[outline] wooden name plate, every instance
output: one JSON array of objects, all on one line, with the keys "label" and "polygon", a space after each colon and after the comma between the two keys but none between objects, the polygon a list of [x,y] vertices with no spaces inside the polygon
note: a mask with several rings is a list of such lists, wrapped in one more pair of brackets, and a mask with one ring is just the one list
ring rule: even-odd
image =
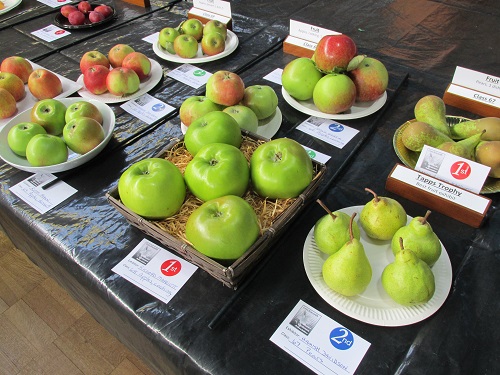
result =
[{"label": "wooden name plate", "polygon": [[469,112],[477,114],[484,117],[500,117],[500,98],[487,94],[479,92],[463,87],[452,84],[450,84],[443,96],[443,101],[448,105],[469,111]]},{"label": "wooden name plate", "polygon": [[145,7],[150,7],[150,0],[124,0],[125,2],[133,4],[138,6]]},{"label": "wooden name plate", "polygon": [[311,58],[313,55],[316,47],[316,43],[295,37],[289,35],[285,40],[283,44],[283,50],[285,53],[293,55],[299,57],[304,57]]}]

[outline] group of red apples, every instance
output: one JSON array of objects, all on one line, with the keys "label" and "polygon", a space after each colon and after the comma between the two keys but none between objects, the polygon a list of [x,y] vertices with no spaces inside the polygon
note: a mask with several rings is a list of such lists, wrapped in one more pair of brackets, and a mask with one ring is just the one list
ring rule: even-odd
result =
[{"label": "group of red apples", "polygon": [[103,4],[98,5],[94,7],[87,1],[80,1],[76,6],[71,4],[65,5],[61,7],[61,14],[66,18],[71,25],[82,25],[86,23],[90,23],[92,24],[100,22],[109,17],[113,14],[113,10],[110,6]]}]

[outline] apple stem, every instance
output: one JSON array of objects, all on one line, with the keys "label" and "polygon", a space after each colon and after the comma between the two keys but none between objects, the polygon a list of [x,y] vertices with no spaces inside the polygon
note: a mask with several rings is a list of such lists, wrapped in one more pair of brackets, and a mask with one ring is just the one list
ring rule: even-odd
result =
[{"label": "apple stem", "polygon": [[377,202],[379,201],[379,198],[377,194],[372,190],[368,188],[365,188],[365,191],[370,192],[372,195],[373,193],[374,198],[374,201]]},{"label": "apple stem", "polygon": [[352,226],[353,226],[353,222],[355,215],[356,217],[356,212],[354,212],[351,216],[349,226],[349,232],[350,240],[351,242],[354,238]]},{"label": "apple stem", "polygon": [[399,241],[400,249],[403,250],[404,250],[403,242],[403,238],[401,237],[399,237]]},{"label": "apple stem", "polygon": [[316,200],[319,205],[335,220],[337,217],[334,213],[330,211],[328,207],[319,199]]}]

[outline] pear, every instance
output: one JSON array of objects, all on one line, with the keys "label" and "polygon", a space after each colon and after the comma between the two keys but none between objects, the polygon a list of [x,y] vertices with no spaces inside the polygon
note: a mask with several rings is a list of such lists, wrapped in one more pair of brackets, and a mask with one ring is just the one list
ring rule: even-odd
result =
[{"label": "pear", "polygon": [[489,176],[495,178],[500,178],[500,141],[481,141],[477,146],[475,150],[475,158],[477,162],[490,167]]},{"label": "pear", "polygon": [[475,149],[478,144],[481,140],[481,135],[485,132],[484,130],[480,133],[478,133],[470,137],[457,142],[453,141],[444,143],[436,147],[441,150],[445,151],[458,156],[464,158],[474,161],[475,159]]},{"label": "pear", "polygon": [[500,141],[500,118],[494,117],[487,117],[475,120],[463,121],[454,125],[450,128],[452,139],[463,139],[471,137],[472,135],[480,133],[485,129],[485,133],[482,135],[481,140],[486,141]]},{"label": "pear", "polygon": [[450,137],[450,129],[447,123],[446,114],[446,109],[444,101],[440,97],[433,95],[428,95],[421,98],[416,104],[414,108],[415,119],[422,122],[426,123],[430,125],[444,134]]},{"label": "pear", "polygon": [[443,143],[453,141],[450,137],[424,122],[415,121],[409,123],[402,132],[401,136],[402,141],[406,148],[412,151],[421,152],[425,144],[432,147],[436,147]]},{"label": "pear", "polygon": [[400,239],[402,239],[405,244],[406,248],[410,248],[418,257],[432,267],[441,255],[442,247],[438,237],[434,232],[430,224],[427,220],[432,211],[428,210],[424,217],[419,216],[412,219],[409,224],[399,229],[392,238],[391,245],[392,250],[395,256],[401,250]]},{"label": "pear", "polygon": [[381,278],[383,288],[392,299],[399,304],[406,306],[410,306],[427,302],[431,299],[435,291],[435,280],[434,275],[429,265],[415,255],[412,250],[403,248],[403,241],[401,238],[400,243],[401,249],[395,256],[394,262],[389,264],[384,268]]},{"label": "pear", "polygon": [[354,296],[361,293],[366,289],[370,282],[372,277],[372,269],[361,242],[354,237],[352,229],[353,227],[352,223],[356,213],[353,213],[350,219],[349,234],[350,232],[350,240],[343,245],[338,251],[328,257],[323,265],[322,270],[323,279],[329,288],[345,296]]},{"label": "pear", "polygon": [[[314,239],[319,250],[324,253],[330,255],[336,252],[350,239],[349,230],[350,217],[346,213],[339,211],[332,212],[318,199],[317,201],[328,213],[317,221],[314,228]],[[359,227],[355,221],[353,224],[353,234],[356,239],[360,240],[360,234]]]},{"label": "pear", "polygon": [[366,203],[361,212],[359,221],[366,233],[370,238],[382,240],[390,240],[398,229],[406,225],[407,217],[405,210],[399,202],[394,199],[386,197],[379,197],[376,193],[366,187],[365,190],[373,194],[374,198],[370,201]]}]

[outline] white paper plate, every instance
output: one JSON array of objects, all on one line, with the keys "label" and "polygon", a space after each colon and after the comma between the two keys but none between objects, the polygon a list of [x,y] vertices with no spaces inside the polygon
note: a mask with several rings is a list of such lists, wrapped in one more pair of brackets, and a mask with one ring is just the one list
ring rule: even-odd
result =
[{"label": "white paper plate", "polygon": [[342,120],[355,119],[365,117],[374,113],[380,109],[384,105],[387,100],[387,91],[377,100],[370,102],[355,102],[353,106],[348,111],[338,114],[329,114],[319,111],[314,104],[312,99],[305,101],[299,101],[295,99],[282,87],[282,94],[286,102],[296,109],[303,113],[317,117],[329,119]]},{"label": "white paper plate", "polygon": [[198,51],[197,55],[193,58],[189,59],[180,57],[176,54],[172,54],[170,53],[160,46],[158,41],[153,43],[153,50],[157,56],[168,61],[179,63],[191,63],[189,64],[209,62],[220,59],[227,56],[233,52],[237,47],[239,43],[238,38],[235,33],[230,30],[227,30],[227,35],[225,49],[224,51],[218,54],[212,56],[204,55],[201,48],[201,44],[198,42]]},{"label": "white paper plate", "polygon": [[77,81],[82,87],[77,93],[82,97],[88,99],[93,99],[108,104],[119,103],[131,100],[141,96],[149,91],[156,86],[163,76],[163,72],[162,68],[159,63],[154,60],[150,59],[151,63],[151,73],[149,77],[145,81],[140,83],[139,90],[132,94],[120,97],[112,94],[108,92],[98,95],[92,93],[86,89],[83,80],[83,74],[80,75]]},{"label": "white paper plate", "polygon": [[4,8],[0,10],[0,14],[3,14],[11,10],[20,4],[22,0],[2,0],[2,1],[4,4]]},{"label": "white paper plate", "polygon": [[[105,132],[105,138],[96,148],[83,155],[76,154],[68,149],[68,161],[55,165],[43,167],[34,167],[29,164],[26,158],[21,157],[12,152],[7,142],[7,136],[10,129],[18,123],[23,122],[30,121],[30,116],[31,108],[25,111],[16,116],[10,121],[6,125],[0,132],[0,156],[5,162],[18,169],[34,173],[54,173],[61,172],[72,169],[81,165],[92,159],[101,152],[112,137],[115,124],[115,115],[111,108],[107,105],[98,101],[84,99],[92,103],[97,106],[103,116],[103,128]],[[78,97],[74,98],[58,99],[67,106],[73,103],[84,100]]]},{"label": "white paper plate", "polygon": [[[28,84],[25,84],[25,97],[20,101],[16,103],[17,111],[14,116],[6,119],[0,119],[0,129],[12,119],[13,117],[27,109],[31,109],[38,100],[32,96],[28,88]],[[65,98],[77,91],[82,87],[82,85],[68,79],[54,72],[52,73],[56,74],[60,78],[62,85],[63,92],[59,95],[54,98],[58,99]],[[39,65],[28,60],[31,64],[34,70],[39,69],[44,67]]]},{"label": "white paper plate", "polygon": [[[314,226],[310,231],[304,244],[303,257],[305,270],[308,278],[314,288],[322,298],[337,310],[355,319],[371,324],[381,326],[402,326],[416,323],[434,314],[444,303],[450,290],[452,281],[452,272],[451,263],[446,250],[443,245],[441,256],[432,268],[435,278],[436,289],[434,295],[428,303],[408,307],[399,305],[390,298],[383,288],[381,281],[382,272],[386,265],[393,262],[394,258],[390,245],[390,241],[378,241],[370,239],[359,224],[361,235],[361,241],[372,268],[372,279],[365,292],[353,297],[346,297],[330,289],[323,280],[322,273],[323,262],[329,257],[318,249],[314,240]],[[355,211],[358,218],[363,206],[355,206],[339,210],[351,216]],[[408,215],[408,222],[413,218]]]}]

